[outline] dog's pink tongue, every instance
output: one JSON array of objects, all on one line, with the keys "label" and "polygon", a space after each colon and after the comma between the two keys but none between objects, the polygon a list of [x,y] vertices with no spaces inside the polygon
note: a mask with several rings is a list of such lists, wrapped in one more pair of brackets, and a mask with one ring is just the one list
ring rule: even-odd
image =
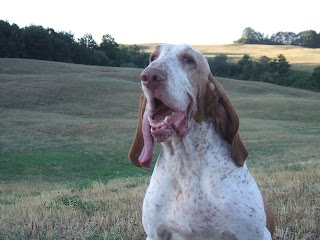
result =
[{"label": "dog's pink tongue", "polygon": [[144,146],[141,153],[140,157],[138,159],[142,167],[146,168],[150,168],[152,159],[154,145],[154,141],[150,131],[150,125],[148,119],[148,117],[152,117],[152,113],[150,111],[146,110],[145,111],[143,116],[142,125],[142,130],[144,141]]}]

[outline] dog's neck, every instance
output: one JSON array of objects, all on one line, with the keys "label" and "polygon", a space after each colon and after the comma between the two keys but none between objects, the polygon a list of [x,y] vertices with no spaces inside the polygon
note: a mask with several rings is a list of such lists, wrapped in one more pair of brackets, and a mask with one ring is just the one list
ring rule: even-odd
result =
[{"label": "dog's neck", "polygon": [[230,146],[216,131],[211,121],[207,121],[200,123],[198,123],[192,119],[190,123],[190,129],[182,136],[175,135],[165,142],[162,143],[162,151],[160,154],[157,164],[158,166],[171,171],[175,169],[180,172],[183,171],[187,171],[191,169],[195,171],[202,172],[210,167],[211,171],[218,172],[223,168],[232,169],[238,168],[234,163],[231,156]]}]

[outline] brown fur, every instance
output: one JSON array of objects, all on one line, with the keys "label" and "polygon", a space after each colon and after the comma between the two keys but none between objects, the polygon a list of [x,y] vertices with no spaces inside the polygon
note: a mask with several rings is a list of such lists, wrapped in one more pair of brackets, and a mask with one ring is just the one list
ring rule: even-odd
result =
[{"label": "brown fur", "polygon": [[266,225],[268,229],[271,234],[272,238],[274,236],[276,224],[275,226],[275,215],[266,198],[262,195],[264,204],[264,208],[266,215]]},{"label": "brown fur", "polygon": [[199,122],[203,121],[209,118],[213,120],[215,126],[222,136],[231,146],[231,154],[234,161],[238,166],[243,166],[244,162],[248,155],[248,152],[242,141],[238,132],[239,128],[239,119],[237,114],[226,93],[216,79],[210,73],[208,77],[208,82],[202,90],[200,86],[200,90],[197,99],[197,111],[194,116],[196,121]]},{"label": "brown fur", "polygon": [[142,151],[144,145],[144,141],[142,133],[142,120],[143,116],[146,106],[147,99],[145,97],[143,93],[142,93],[140,97],[139,115],[138,118],[136,133],[134,138],[133,143],[130,149],[128,156],[129,160],[132,161],[135,166],[140,167],[141,167],[140,163],[139,163],[138,159]]}]

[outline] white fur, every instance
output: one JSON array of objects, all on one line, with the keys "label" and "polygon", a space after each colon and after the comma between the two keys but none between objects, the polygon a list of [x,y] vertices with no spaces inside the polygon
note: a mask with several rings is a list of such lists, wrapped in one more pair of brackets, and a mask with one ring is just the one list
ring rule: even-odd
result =
[{"label": "white fur", "polygon": [[[193,126],[183,138],[176,136],[162,144],[163,148],[156,165],[143,204],[143,225],[150,240],[171,239],[200,239],[241,239],[246,240],[271,239],[270,233],[265,226],[265,215],[260,191],[245,165],[241,167],[236,166],[230,156],[229,146],[224,142],[209,123],[198,124],[193,122]],[[270,235],[264,238],[265,231]],[[197,147],[194,143],[200,144],[201,148]]]}]

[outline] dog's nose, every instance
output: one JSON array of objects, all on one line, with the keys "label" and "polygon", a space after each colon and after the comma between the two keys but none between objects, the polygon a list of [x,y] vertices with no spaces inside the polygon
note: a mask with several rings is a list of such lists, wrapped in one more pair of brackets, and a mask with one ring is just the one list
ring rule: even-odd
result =
[{"label": "dog's nose", "polygon": [[147,68],[145,69],[144,69],[140,76],[140,79],[143,85],[150,89],[155,89],[165,80],[166,76],[166,74],[162,71],[158,69],[154,68]]}]

